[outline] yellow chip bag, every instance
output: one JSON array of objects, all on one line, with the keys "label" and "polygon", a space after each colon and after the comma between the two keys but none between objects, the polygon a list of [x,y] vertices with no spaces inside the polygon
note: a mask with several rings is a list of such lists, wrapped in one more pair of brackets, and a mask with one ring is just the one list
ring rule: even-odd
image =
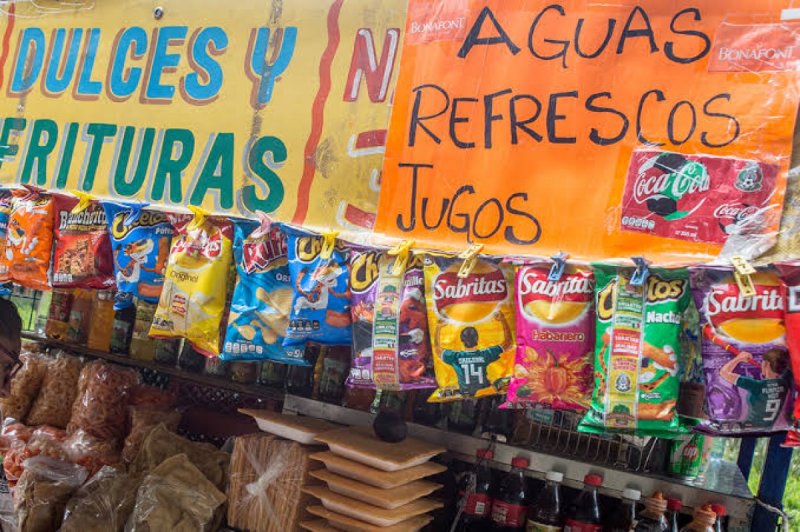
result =
[{"label": "yellow chip bag", "polygon": [[220,354],[221,324],[226,302],[228,274],[232,258],[232,242],[233,226],[231,222],[220,218],[206,216],[197,210],[193,219],[183,215],[168,215],[175,228],[175,235],[167,265],[163,289],[150,331],[150,336],[156,338],[186,338],[196,350],[208,356],[216,356]]},{"label": "yellow chip bag", "polygon": [[508,266],[478,258],[463,278],[458,275],[465,261],[450,255],[426,254],[424,270],[428,318],[434,357],[434,368],[438,387],[428,401],[437,402],[492,395],[505,393],[513,371],[515,344],[513,298],[513,270]]}]

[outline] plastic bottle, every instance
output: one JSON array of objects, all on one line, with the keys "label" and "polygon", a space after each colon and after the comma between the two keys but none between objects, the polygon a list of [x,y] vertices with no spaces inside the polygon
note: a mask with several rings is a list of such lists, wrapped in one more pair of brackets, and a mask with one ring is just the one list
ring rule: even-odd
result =
[{"label": "plastic bottle", "polygon": [[692,522],[682,528],[680,532],[714,532],[714,526],[716,519],[716,515],[711,508],[709,504],[696,509],[693,514],[693,518]]},{"label": "plastic bottle", "polygon": [[679,532],[680,528],[678,523],[679,519],[680,511],[682,507],[682,500],[675,498],[671,498],[667,500],[667,510],[668,532]]},{"label": "plastic bottle", "polygon": [[505,532],[524,532],[527,524],[527,516],[530,494],[524,472],[531,465],[526,457],[516,457],[511,460],[512,468],[500,484],[492,505],[492,518],[494,530]]},{"label": "plastic bottle", "polygon": [[669,525],[665,516],[665,512],[667,508],[667,501],[661,492],[656,492],[650,497],[645,498],[645,510],[641,512],[634,528],[634,532],[667,532],[669,529]]},{"label": "plastic bottle", "polygon": [[725,532],[726,528],[723,524],[724,519],[727,514],[727,509],[723,504],[717,503],[710,504],[712,511],[716,514],[716,518],[714,526],[714,532]]},{"label": "plastic bottle", "polygon": [[622,500],[614,513],[612,513],[606,521],[604,528],[604,532],[630,532],[636,521],[636,506],[641,497],[641,492],[638,490],[627,488],[623,490]]},{"label": "plastic bottle", "polygon": [[114,312],[113,329],[111,343],[111,352],[117,354],[128,355],[134,324],[136,317],[136,306],[132,304]]},{"label": "plastic bottle", "polygon": [[89,327],[87,346],[92,349],[98,350],[106,352],[110,350],[113,327],[114,314],[113,305],[113,293],[110,291],[99,290],[95,294]]},{"label": "plastic bottle", "polygon": [[529,511],[527,525],[527,532],[559,532],[562,530],[563,518],[561,514],[560,497],[560,484],[563,480],[563,474],[555,471],[551,471],[546,474],[546,480],[544,488],[539,494],[535,502],[531,507]]},{"label": "plastic bottle", "polygon": [[478,460],[474,470],[465,475],[459,488],[459,499],[463,508],[459,526],[457,530],[464,532],[487,530],[490,525],[490,518],[492,506],[491,494],[493,485],[492,478],[492,473],[488,462],[493,459],[493,451],[486,449],[477,449],[476,454]]},{"label": "plastic bottle", "polygon": [[565,521],[564,532],[599,532],[602,530],[601,523],[601,515],[598,500],[597,488],[602,485],[602,477],[596,474],[587,474],[584,478],[584,488],[583,490],[568,511],[568,516]]}]

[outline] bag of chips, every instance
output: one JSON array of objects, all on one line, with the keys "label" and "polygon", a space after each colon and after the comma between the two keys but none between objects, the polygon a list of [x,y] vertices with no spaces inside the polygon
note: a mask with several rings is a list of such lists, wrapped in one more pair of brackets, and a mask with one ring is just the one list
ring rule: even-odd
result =
[{"label": "bag of chips", "polygon": [[708,418],[698,426],[698,430],[721,435],[758,435],[790,429],[789,414],[793,388],[789,356],[786,345],[783,300],[780,280],[775,269],[761,267],[751,277],[756,293],[748,297],[741,292],[731,267],[699,267],[691,269],[694,298],[701,316],[703,364],[706,388],[705,408]]},{"label": "bag of chips", "polygon": [[594,271],[596,282],[596,331],[594,365],[594,387],[589,411],[585,415],[579,427],[582,432],[598,433],[611,432],[671,438],[687,432],[676,412],[680,381],[680,340],[683,316],[691,300],[688,273],[682,269],[651,268],[642,283],[633,282],[637,277],[635,268],[606,264],[594,264]]},{"label": "bag of chips", "polygon": [[255,223],[243,221],[235,223],[235,234],[234,253],[238,277],[233,293],[224,346],[220,358],[224,360],[272,360],[278,362],[307,365],[305,359],[287,357],[283,348],[292,300],[292,293],[286,248],[286,237],[276,224],[269,227],[266,223],[259,227]]},{"label": "bag of chips", "polygon": [[584,411],[588,408],[592,387],[592,359],[594,344],[594,285],[591,270],[568,266],[557,282],[548,280],[551,264],[542,262],[521,265],[516,272],[516,333],[517,343],[514,372],[508,391],[507,406],[516,407],[531,404],[542,404],[558,410]]},{"label": "bag of chips", "polygon": [[110,240],[107,229],[106,216],[101,204],[97,201],[79,200],[78,198],[57,194],[54,197],[56,216],[55,231],[56,237],[52,276],[52,286],[58,288],[88,288],[105,289],[114,286],[113,265]]},{"label": "bag of chips", "polygon": [[348,251],[337,242],[334,233],[314,235],[286,226],[289,268],[293,290],[292,306],[284,344],[288,356],[299,361],[303,356],[306,342],[313,341],[327,345],[350,345],[352,338],[348,267]]},{"label": "bag of chips", "polygon": [[[800,261],[780,263],[775,265],[779,270],[782,283],[782,292],[784,303],[784,316],[786,331],[786,341],[790,358],[790,365],[794,380],[795,396],[800,387]],[[796,447],[800,445],[800,401],[795,397],[792,410],[793,429],[788,432],[784,446]]]},{"label": "bag of chips", "polygon": [[15,197],[8,224],[6,243],[5,256],[9,279],[15,283],[27,288],[38,290],[46,290],[50,288],[48,277],[53,242],[54,202],[51,195],[33,191],[15,191]]},{"label": "bag of chips", "polygon": [[9,220],[13,205],[14,196],[10,190],[6,189],[0,189],[0,283],[6,283],[9,279],[8,264],[5,253],[6,247],[6,243]]},{"label": "bag of chips", "polygon": [[221,325],[226,303],[228,274],[232,258],[232,223],[222,218],[207,216],[198,210],[193,218],[187,221],[182,215],[168,215],[177,233],[171,248],[163,288],[150,331],[150,336],[156,338],[186,338],[196,350],[208,356],[218,356],[220,352]]},{"label": "bag of chips", "polygon": [[438,387],[428,400],[436,402],[486,396],[505,393],[513,371],[514,353],[513,271],[511,266],[480,258],[475,259],[474,265],[464,278],[459,278],[459,272],[465,261],[450,255],[426,254],[424,260],[425,289],[436,379]]},{"label": "bag of chips", "polygon": [[347,385],[351,386],[397,390],[406,390],[435,387],[436,383],[432,373],[432,364],[424,292],[423,255],[412,255],[407,249],[394,256],[382,251],[367,249],[358,249],[351,252],[350,267],[351,309],[353,321],[353,358]]}]

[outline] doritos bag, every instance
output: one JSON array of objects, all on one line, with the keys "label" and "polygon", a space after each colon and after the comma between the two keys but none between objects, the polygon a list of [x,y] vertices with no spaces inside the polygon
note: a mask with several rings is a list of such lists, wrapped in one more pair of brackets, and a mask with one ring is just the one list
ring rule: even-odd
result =
[{"label": "doritos bag", "polygon": [[338,244],[333,233],[319,236],[286,227],[289,264],[292,286],[294,291],[289,323],[284,344],[288,356],[300,360],[304,352],[306,342],[313,341],[327,345],[350,345],[352,338],[350,307],[349,278],[347,266],[348,251]]},{"label": "doritos bag", "polygon": [[[782,292],[784,303],[786,334],[786,340],[791,362],[791,369],[794,377],[795,395],[800,388],[800,262],[777,263],[782,283]],[[788,432],[784,445],[793,447],[800,446],[800,406],[800,401],[795,397],[792,412],[793,430]]]},{"label": "doritos bag", "polygon": [[58,288],[86,288],[105,289],[114,286],[113,263],[105,213],[100,203],[96,201],[80,201],[74,197],[57,194],[54,197],[56,212],[56,221],[55,225],[56,239],[53,263],[52,286]]},{"label": "doritos bag", "polygon": [[548,281],[551,263],[535,263],[518,267],[516,275],[516,333],[517,343],[514,372],[509,388],[507,406],[515,407],[530,404],[543,404],[555,409],[584,411],[588,408],[592,387],[592,359],[594,344],[594,280],[591,270],[569,266],[558,281]]},{"label": "doritos bag", "polygon": [[196,350],[208,356],[218,356],[220,352],[221,323],[226,304],[228,271],[231,265],[233,228],[231,222],[221,218],[206,216],[198,211],[190,221],[183,215],[168,215],[176,231],[167,266],[164,285],[150,331],[150,336],[157,338],[186,338]]},{"label": "doritos bag", "polygon": [[53,196],[35,191],[15,191],[15,198],[9,219],[7,233],[5,255],[10,280],[24,287],[39,290],[48,290],[50,286],[48,278],[53,243],[54,203]]},{"label": "doritos bag", "polygon": [[691,269],[694,298],[701,316],[703,363],[706,388],[705,410],[709,418],[698,426],[698,430],[723,435],[756,435],[786,430],[790,427],[789,413],[793,390],[790,363],[785,337],[784,310],[780,279],[772,268],[761,268],[751,276],[756,293],[748,298],[742,294],[730,267],[698,267]]},{"label": "doritos bag", "polygon": [[7,282],[9,278],[8,264],[5,252],[6,248],[7,230],[14,197],[11,191],[7,189],[0,189],[0,284]]},{"label": "doritos bag", "polygon": [[140,299],[151,304],[157,304],[164,282],[164,276],[174,230],[166,214],[162,212],[145,210],[143,205],[103,202],[102,205],[105,210],[113,255],[117,289],[114,309],[119,310],[133,304],[134,298]]},{"label": "doritos bag", "polygon": [[428,400],[434,402],[486,396],[505,393],[513,369],[514,351],[513,272],[510,266],[478,258],[466,278],[459,278],[458,274],[464,260],[449,255],[427,254],[424,260],[425,286],[435,372],[438,387]]},{"label": "doritos bag", "polygon": [[686,432],[686,428],[682,426],[676,411],[680,382],[681,338],[683,315],[689,305],[691,296],[687,271],[680,269],[672,270],[652,267],[642,285],[633,284],[634,268],[605,264],[593,264],[596,283],[596,315],[597,319],[594,364],[594,386],[590,408],[579,426],[579,431],[595,433],[613,432],[670,438]]},{"label": "doritos bag", "polygon": [[266,360],[294,364],[308,365],[304,358],[296,359],[287,356],[282,346],[288,324],[292,295],[285,236],[277,224],[259,226],[253,222],[242,221],[235,224],[235,234],[234,253],[238,277],[233,293],[225,341],[220,358],[224,360]]},{"label": "doritos bag", "polygon": [[353,320],[353,357],[347,386],[375,388],[390,390],[406,390],[436,387],[432,372],[431,352],[424,293],[423,255],[412,254],[406,249],[397,257],[382,251],[367,249],[359,249],[351,251],[350,268],[351,308]]}]

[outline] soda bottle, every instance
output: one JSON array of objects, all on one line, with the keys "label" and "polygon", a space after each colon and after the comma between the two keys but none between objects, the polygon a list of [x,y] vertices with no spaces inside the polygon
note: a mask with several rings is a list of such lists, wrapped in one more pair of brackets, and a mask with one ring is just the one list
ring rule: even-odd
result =
[{"label": "soda bottle", "polygon": [[622,500],[614,513],[613,512],[607,520],[604,527],[604,532],[629,532],[632,528],[636,521],[636,506],[641,497],[640,491],[633,489],[627,488],[623,490]]},{"label": "soda bottle", "polygon": [[597,488],[602,485],[602,476],[595,474],[587,474],[584,478],[584,486],[583,490],[570,508],[565,523],[564,532],[600,532],[602,528],[601,525],[601,517],[598,499]]},{"label": "soda bottle", "polygon": [[645,499],[645,510],[641,512],[634,528],[634,532],[667,532],[669,529],[669,525],[665,516],[665,512],[667,508],[667,502],[662,493],[656,491],[652,496]]},{"label": "soda bottle", "polygon": [[493,452],[488,449],[477,449],[476,454],[478,459],[475,469],[465,475],[459,488],[459,498],[463,509],[458,530],[462,532],[480,531],[489,529],[492,504],[491,493],[493,485],[492,480],[492,473],[488,462],[493,459]]},{"label": "soda bottle", "polygon": [[495,531],[512,532],[525,532],[529,499],[529,492],[524,472],[529,467],[529,460],[524,457],[516,457],[511,460],[512,469],[501,482],[492,506],[492,519]]},{"label": "soda bottle", "polygon": [[716,518],[714,526],[714,532],[725,532],[727,527],[723,526],[723,521],[727,513],[727,509],[723,504],[717,503],[710,504],[712,511],[716,514]]},{"label": "soda bottle", "polygon": [[678,523],[679,519],[680,511],[682,507],[682,500],[675,498],[671,498],[667,500],[667,510],[668,532],[679,532],[680,528]]},{"label": "soda bottle", "polygon": [[563,474],[555,471],[550,471],[545,475],[546,482],[543,489],[539,494],[535,502],[530,509],[527,524],[527,532],[561,532],[563,520],[561,513],[560,500],[560,484],[563,480]]},{"label": "soda bottle", "polygon": [[714,532],[714,526],[716,519],[716,515],[711,508],[709,504],[696,509],[693,514],[693,518],[692,522],[682,528],[680,532]]}]

